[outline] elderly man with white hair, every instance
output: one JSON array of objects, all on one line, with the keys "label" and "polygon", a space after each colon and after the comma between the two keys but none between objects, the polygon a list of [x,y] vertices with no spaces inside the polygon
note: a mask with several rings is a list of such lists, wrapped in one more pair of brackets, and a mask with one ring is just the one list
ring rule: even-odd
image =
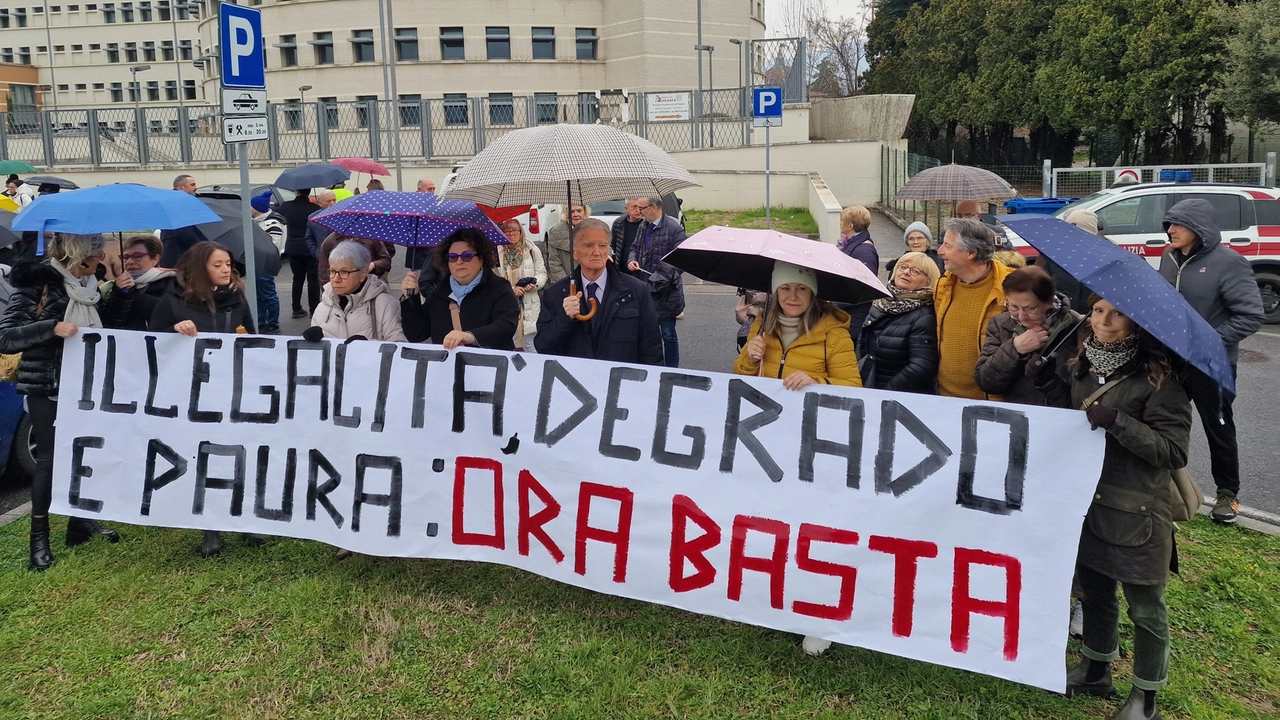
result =
[{"label": "elderly man with white hair", "polygon": [[1000,399],[987,395],[977,384],[974,374],[986,337],[989,320],[1005,311],[1006,302],[1002,282],[1013,269],[993,260],[996,247],[996,239],[991,229],[977,219],[955,217],[944,224],[945,235],[938,252],[945,264],[946,272],[934,288],[934,303],[937,320],[937,336],[940,359],[938,373],[938,391],[940,395],[973,399]]}]

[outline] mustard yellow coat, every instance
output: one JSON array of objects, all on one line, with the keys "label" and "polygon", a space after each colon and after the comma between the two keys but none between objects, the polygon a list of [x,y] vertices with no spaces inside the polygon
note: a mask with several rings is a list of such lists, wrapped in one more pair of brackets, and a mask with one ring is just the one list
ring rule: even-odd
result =
[{"label": "mustard yellow coat", "polygon": [[[734,373],[742,375],[754,375],[782,379],[798,370],[804,371],[819,383],[844,386],[863,387],[853,344],[848,328],[851,316],[837,308],[823,314],[811,330],[794,341],[784,353],[778,336],[765,336],[766,349],[763,361],[764,373],[759,373],[760,366],[750,361],[744,346],[734,365]],[[759,334],[763,316],[755,318],[748,336],[749,340]]]}]

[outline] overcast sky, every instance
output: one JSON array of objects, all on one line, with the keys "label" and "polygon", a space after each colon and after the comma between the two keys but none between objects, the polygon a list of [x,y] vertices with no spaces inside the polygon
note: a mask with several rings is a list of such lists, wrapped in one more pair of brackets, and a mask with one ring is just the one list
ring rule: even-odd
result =
[{"label": "overcast sky", "polygon": [[[824,0],[828,13],[832,18],[841,17],[858,16],[869,0]],[[775,36],[780,32],[780,14],[786,12],[796,0],[766,0],[766,10],[768,26],[768,34]]]}]

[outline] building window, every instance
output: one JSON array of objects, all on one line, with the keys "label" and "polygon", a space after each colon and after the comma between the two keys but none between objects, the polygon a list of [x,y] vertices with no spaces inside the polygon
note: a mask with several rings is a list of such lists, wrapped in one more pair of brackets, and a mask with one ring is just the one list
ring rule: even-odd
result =
[{"label": "building window", "polygon": [[486,27],[486,38],[487,56],[489,60],[509,60],[511,56],[511,51],[509,27]]},{"label": "building window", "polygon": [[597,50],[598,38],[594,28],[576,28],[576,56],[578,60],[597,60]]},{"label": "building window", "polygon": [[25,8],[18,8],[13,11],[16,19],[16,24],[18,28],[27,27],[27,12]]},{"label": "building window", "polygon": [[514,125],[513,93],[490,93],[488,97],[489,109],[489,121],[491,125]]},{"label": "building window", "polygon": [[134,63],[138,62],[138,57],[137,44],[133,42],[125,43],[124,52],[125,61],[129,63]]},{"label": "building window", "polygon": [[128,84],[129,100],[131,102],[139,102],[141,98],[141,93],[140,84],[136,82],[131,82]]},{"label": "building window", "polygon": [[60,53],[66,52],[65,51],[65,46],[63,45],[58,45],[54,46],[54,51]]},{"label": "building window", "polygon": [[14,63],[14,52],[12,47],[0,49],[0,62],[11,64]]},{"label": "building window", "polygon": [[186,100],[193,100],[197,99],[196,81],[194,80],[183,80],[183,93]]},{"label": "building window", "polygon": [[179,130],[179,124],[177,118],[171,119],[166,122],[166,132],[174,135],[178,134]]},{"label": "building window", "polygon": [[326,126],[331,129],[339,128],[339,119],[338,106],[336,97],[322,97],[318,99],[325,110]]},{"label": "building window", "polygon": [[421,126],[421,94],[400,94],[399,101],[400,125],[406,127]]},{"label": "building window", "polygon": [[169,101],[174,101],[178,100],[178,91],[177,82],[174,80],[165,81],[165,98]]},{"label": "building window", "polygon": [[104,4],[101,11],[102,13],[104,23],[116,23],[116,14],[113,4]]},{"label": "building window", "polygon": [[371,63],[375,61],[373,33],[371,29],[353,31],[353,36],[347,39],[352,46],[353,62],[360,63]]},{"label": "building window", "polygon": [[313,39],[308,43],[314,46],[315,64],[319,65],[330,64],[334,64],[333,36],[332,32],[318,32],[313,34]]},{"label": "building window", "polygon": [[302,110],[300,103],[300,99],[289,99],[285,101],[284,114],[287,130],[300,130],[304,129]]},{"label": "building window", "polygon": [[444,93],[444,112],[446,125],[465,125],[469,124],[468,102],[466,93]]},{"label": "building window", "polygon": [[161,56],[164,61],[174,61],[174,47],[172,41],[162,41],[161,46]]},{"label": "building window", "polygon": [[73,44],[71,48],[73,52],[83,52],[83,44]]},{"label": "building window", "polygon": [[155,102],[160,100],[160,90],[158,81],[148,81],[146,86],[147,96],[147,100],[150,102]]},{"label": "building window", "polygon": [[441,27],[440,32],[441,56],[443,60],[465,60],[465,55],[463,29],[460,27]]},{"label": "building window", "polygon": [[189,61],[193,60],[193,49],[191,40],[181,40],[179,43],[179,50],[180,60]]},{"label": "building window", "polygon": [[579,123],[588,124],[597,122],[599,116],[598,99],[594,93],[590,92],[578,93],[579,119]]},{"label": "building window", "polygon": [[152,10],[150,2],[141,2],[139,5],[139,11],[140,21],[145,22],[152,22]]},{"label": "building window", "polygon": [[37,54],[47,54],[48,50],[47,46],[37,46],[36,49]]},{"label": "building window", "polygon": [[30,65],[32,64],[30,47],[18,47],[18,64]]},{"label": "building window", "polygon": [[359,128],[368,128],[370,123],[370,113],[377,113],[377,95],[364,95],[356,97],[357,122]]},{"label": "building window", "polygon": [[532,55],[533,59],[555,59],[555,32],[553,27],[534,27],[532,30]]},{"label": "building window", "polygon": [[417,29],[415,28],[395,28],[395,36],[396,52],[398,61],[416,61],[420,59],[419,55]]},{"label": "building window", "polygon": [[110,100],[117,103],[123,102],[123,88],[122,83],[117,82],[115,83],[111,83],[110,88]]},{"label": "building window", "polygon": [[86,91],[87,89],[87,84],[79,83],[75,85],[76,92],[77,91]]},{"label": "building window", "polygon": [[153,42],[143,42],[143,59],[147,62],[153,62],[157,59],[155,43]]},{"label": "building window", "polygon": [[191,14],[189,10],[198,7],[193,5],[189,6],[184,2],[179,2],[175,7],[177,14],[177,20],[187,20],[191,18]]},{"label": "building window", "polygon": [[765,20],[765,0],[751,0],[751,5],[752,9],[751,14],[752,18],[763,23]]},{"label": "building window", "polygon": [[101,45],[99,44],[90,44],[89,48],[91,52],[92,51],[101,51]]},{"label": "building window", "polygon": [[58,87],[58,92],[67,92],[69,89],[69,85],[65,84],[59,84]]},{"label": "building window", "polygon": [[6,29],[10,27],[11,19],[9,9],[5,8],[0,8],[0,29]]},{"label": "building window", "polygon": [[130,23],[134,22],[134,13],[132,3],[121,3],[120,10],[121,22]]},{"label": "building window", "polygon": [[104,89],[104,83],[93,83],[93,90],[98,91],[100,91]]},{"label": "building window", "polygon": [[171,22],[171,12],[168,0],[159,0],[158,7],[159,19],[164,22]]},{"label": "building window", "polygon": [[280,42],[274,46],[280,50],[280,59],[282,67],[293,67],[298,65],[296,35],[284,35],[280,37]]}]

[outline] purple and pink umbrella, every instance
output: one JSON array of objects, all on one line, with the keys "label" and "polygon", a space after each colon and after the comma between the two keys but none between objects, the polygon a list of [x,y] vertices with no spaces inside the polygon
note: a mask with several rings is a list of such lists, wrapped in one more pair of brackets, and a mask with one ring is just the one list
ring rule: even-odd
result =
[{"label": "purple and pink umbrella", "polygon": [[355,196],[341,201],[314,215],[309,219],[342,235],[391,243],[410,248],[438,246],[448,235],[459,229],[470,228],[482,231],[494,244],[509,244],[507,239],[489,217],[472,202],[457,200],[443,200],[431,193],[380,191]]}]

